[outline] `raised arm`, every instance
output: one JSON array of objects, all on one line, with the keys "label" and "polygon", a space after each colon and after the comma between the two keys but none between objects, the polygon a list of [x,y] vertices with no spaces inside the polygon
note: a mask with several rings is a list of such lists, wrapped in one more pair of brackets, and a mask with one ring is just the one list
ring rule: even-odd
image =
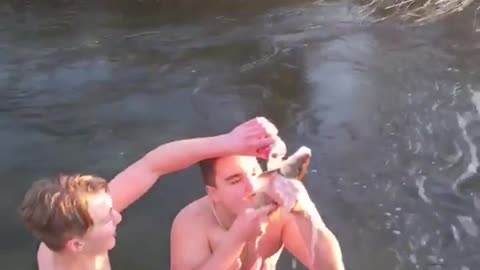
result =
[{"label": "raised arm", "polygon": [[114,207],[117,211],[121,212],[148,191],[155,183],[160,176],[178,171],[188,167],[203,159],[219,156],[235,154],[244,155],[253,155],[265,158],[268,153],[268,148],[275,140],[271,137],[276,135],[278,131],[272,123],[262,117],[258,117],[241,124],[230,132],[225,134],[211,137],[188,139],[176,141],[164,144],[151,151],[116,176],[109,183],[110,194],[112,197]]}]

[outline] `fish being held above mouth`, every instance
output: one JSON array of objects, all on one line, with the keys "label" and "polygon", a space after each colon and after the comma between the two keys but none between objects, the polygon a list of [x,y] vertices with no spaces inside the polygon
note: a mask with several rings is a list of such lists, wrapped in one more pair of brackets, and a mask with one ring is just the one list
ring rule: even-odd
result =
[{"label": "fish being held above mouth", "polygon": [[[303,217],[315,224],[322,224],[323,222],[313,202],[309,197],[304,186],[304,179],[308,169],[312,153],[310,148],[303,146],[285,160],[282,159],[284,155],[276,156],[270,155],[270,157],[278,160],[268,161],[268,170],[260,175],[259,178],[262,185],[257,191],[255,197],[255,207],[261,207],[265,205],[274,204],[278,205],[283,209],[290,213],[295,214],[291,216]],[[314,226],[311,226],[310,235],[310,244],[309,251],[312,262],[314,262],[316,257],[315,248],[318,238],[318,233]]]},{"label": "fish being held above mouth", "polygon": [[[266,179],[265,183],[273,183],[273,188],[276,194],[283,200],[282,207],[286,208],[291,211],[296,207],[296,200],[285,195],[285,187],[290,185],[287,181],[300,181],[303,185],[303,181],[308,169],[311,157],[311,149],[305,146],[303,146],[285,160],[283,158],[286,151],[279,151],[284,153],[282,153],[275,155],[275,153],[270,154],[270,158],[267,164],[268,170],[259,176],[260,179]],[[268,184],[260,187],[255,196],[255,207],[260,207],[268,204],[275,203],[275,201],[266,191]],[[272,148],[272,152],[276,150]]]}]

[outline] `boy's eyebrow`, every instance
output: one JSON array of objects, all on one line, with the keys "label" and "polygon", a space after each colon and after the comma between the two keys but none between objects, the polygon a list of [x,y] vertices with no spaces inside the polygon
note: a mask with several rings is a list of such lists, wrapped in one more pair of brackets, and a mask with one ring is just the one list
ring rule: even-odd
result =
[{"label": "boy's eyebrow", "polygon": [[236,173],[236,174],[231,175],[225,178],[226,181],[230,181],[235,178],[240,177],[241,177],[241,174],[240,173]]}]

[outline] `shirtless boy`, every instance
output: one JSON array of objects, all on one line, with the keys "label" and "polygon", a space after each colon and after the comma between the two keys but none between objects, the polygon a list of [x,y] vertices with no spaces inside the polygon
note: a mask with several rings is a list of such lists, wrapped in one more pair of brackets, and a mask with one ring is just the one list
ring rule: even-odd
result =
[{"label": "shirtless boy", "polygon": [[[343,270],[344,266],[339,244],[335,236],[324,223],[303,185],[300,181],[285,181],[283,187],[284,196],[280,198],[275,194],[275,179],[265,179],[260,166],[255,157],[240,155],[229,155],[217,158],[202,160],[200,166],[206,187],[207,195],[189,204],[177,214],[172,226],[171,235],[171,270],[266,270],[275,269],[279,257],[284,247],[299,261],[310,270]],[[266,186],[264,181],[268,181],[267,186],[274,203],[258,208],[253,207],[255,203],[255,193],[260,186]],[[285,211],[287,204],[295,206],[295,211]]]}]

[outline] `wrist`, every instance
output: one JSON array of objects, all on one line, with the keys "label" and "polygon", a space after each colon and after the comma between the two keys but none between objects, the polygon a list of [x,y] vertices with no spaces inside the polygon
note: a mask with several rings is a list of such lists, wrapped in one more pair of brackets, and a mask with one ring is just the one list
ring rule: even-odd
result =
[{"label": "wrist", "polygon": [[234,150],[231,146],[231,139],[228,132],[224,134],[218,135],[214,137],[213,138],[212,146],[216,148],[220,154],[217,156],[221,156],[230,155],[234,154]]}]

